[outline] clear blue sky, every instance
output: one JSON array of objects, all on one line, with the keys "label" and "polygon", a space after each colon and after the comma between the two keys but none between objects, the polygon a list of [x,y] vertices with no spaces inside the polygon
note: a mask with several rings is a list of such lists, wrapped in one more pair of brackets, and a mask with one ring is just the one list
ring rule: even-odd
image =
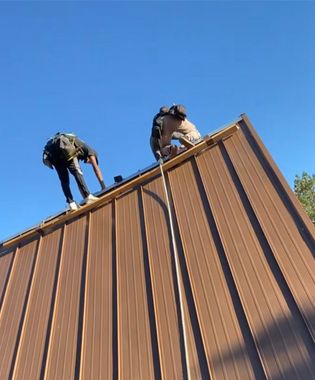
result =
[{"label": "clear blue sky", "polygon": [[[75,2],[25,2],[1,1],[0,6],[0,128],[1,134],[0,241],[34,225],[65,208],[65,202],[56,173],[41,164],[42,149],[49,137],[58,131],[74,132],[97,150],[106,183],[111,184],[115,175],[120,174],[126,177],[152,164],[154,160],[148,142],[152,118],[160,106],[181,103],[186,106],[190,118],[204,135],[237,118],[242,113],[246,112],[292,188],[295,175],[306,171],[314,174],[315,60],[315,3],[299,1],[197,1]],[[92,192],[99,191],[99,186],[90,166],[82,164],[86,180]],[[76,185],[72,182],[73,194],[80,200]]]}]

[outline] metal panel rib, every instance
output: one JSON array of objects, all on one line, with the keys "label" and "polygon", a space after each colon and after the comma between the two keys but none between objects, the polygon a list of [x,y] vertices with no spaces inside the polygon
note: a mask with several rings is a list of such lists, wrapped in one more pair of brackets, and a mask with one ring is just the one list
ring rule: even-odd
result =
[{"label": "metal panel rib", "polygon": [[224,271],[220,262],[218,251],[211,232],[208,219],[198,187],[191,161],[170,172],[169,175],[174,204],[190,280],[195,303],[203,341],[208,361],[208,366],[214,379],[254,379],[253,366],[257,363],[251,363],[250,358],[234,308],[232,298],[226,282]]},{"label": "metal panel rib", "polygon": [[296,224],[301,228],[306,230],[306,236],[311,238],[314,248],[315,238],[315,228],[309,217],[306,213],[302,205],[289,186],[283,175],[267,150],[259,136],[250,122],[248,117],[243,113],[242,119],[239,123],[239,125],[243,131],[247,131],[248,136],[253,140],[255,145],[254,150],[258,152],[259,149],[261,151],[265,161],[268,165],[273,173],[278,183],[282,188],[279,188],[279,192],[284,193],[283,195],[288,197],[296,213],[303,222],[301,226],[300,221],[296,220]]},{"label": "metal panel rib", "polygon": [[42,239],[35,268],[31,289],[20,341],[15,368],[13,375],[13,379],[38,379],[40,375],[45,347],[45,341],[52,299],[55,275],[62,235],[60,228]]},{"label": "metal panel rib", "polygon": [[111,379],[113,375],[112,332],[113,328],[112,313],[112,268],[113,246],[112,204],[109,204],[92,213],[90,220],[89,246],[87,262],[86,292],[83,333],[82,356],[80,376],[81,379]]},{"label": "metal panel rib", "polygon": [[[183,297],[183,301],[184,317],[187,330],[187,345],[189,358],[190,370],[190,380],[210,380],[209,370],[208,370],[206,361],[205,356],[204,348],[202,343],[200,338],[196,344],[196,339],[197,329],[199,334],[199,326],[196,320],[194,325],[191,319],[192,307],[193,298],[191,296],[190,302],[188,302],[186,297]],[[184,281],[182,276],[180,276],[180,282],[182,289],[185,289],[184,283],[189,280]],[[182,379],[181,376],[177,378]]]},{"label": "metal panel rib", "polygon": [[17,343],[20,337],[19,336],[24,316],[24,310],[27,299],[26,299],[34,266],[35,255],[38,245],[38,241],[33,241],[17,250],[13,266],[0,315],[0,379],[10,379],[15,358],[14,357]]},{"label": "metal panel rib", "polygon": [[0,312],[2,305],[5,294],[7,283],[8,283],[14,258],[14,254],[16,250],[16,248],[12,249],[7,253],[5,255],[0,257]]},{"label": "metal panel rib", "polygon": [[237,178],[233,179],[227,167],[219,146],[209,150],[198,157],[198,165],[221,238],[248,320],[267,374],[270,379],[284,379],[311,378],[315,377],[315,357],[314,348],[305,333],[305,327],[301,320],[294,315],[289,307],[282,291],[282,287],[277,282],[266,258],[264,250],[269,248],[261,245],[260,230],[255,224],[255,220],[249,218],[250,210],[244,206],[243,201],[240,196],[241,189],[237,185]]},{"label": "metal panel rib", "polygon": [[255,154],[249,146],[243,133],[240,132],[232,138],[225,142],[226,148],[262,228],[275,257],[282,271],[286,281],[309,327],[314,340],[315,338],[315,269],[314,252],[311,252],[297,228],[295,221],[283,203],[281,196],[270,181],[264,170],[261,166]]},{"label": "metal panel rib", "polygon": [[154,378],[154,368],[152,350],[151,346],[152,342],[150,330],[147,296],[143,258],[143,238],[141,231],[138,198],[137,192],[134,191],[117,200],[116,226],[117,250],[117,290],[118,304],[117,308],[118,326],[118,356],[119,366],[118,371],[119,379],[134,379],[145,380]]},{"label": "metal panel rib", "polygon": [[74,378],[76,360],[78,325],[80,309],[80,289],[83,257],[85,252],[86,234],[86,217],[81,217],[65,227],[65,233],[61,260],[52,326],[45,374],[44,379],[70,379]]},{"label": "metal panel rib", "polygon": [[149,260],[152,280],[153,297],[155,310],[160,360],[161,362],[161,374],[163,379],[179,379],[183,378],[183,370],[180,345],[180,333],[178,323],[178,316],[174,288],[174,283],[171,254],[172,250],[169,233],[168,218],[166,206],[165,196],[162,183],[160,177],[145,185],[142,192],[144,205],[146,234],[147,238]]}]

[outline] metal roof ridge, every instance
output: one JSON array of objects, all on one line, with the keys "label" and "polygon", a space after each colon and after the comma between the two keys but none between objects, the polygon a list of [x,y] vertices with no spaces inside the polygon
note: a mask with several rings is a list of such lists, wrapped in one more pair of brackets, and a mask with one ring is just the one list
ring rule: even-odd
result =
[{"label": "metal roof ridge", "polygon": [[[65,222],[86,212],[99,207],[116,197],[124,193],[137,184],[159,173],[159,163],[154,163],[149,166],[135,173],[118,183],[114,183],[104,190],[93,194],[100,197],[98,200],[88,205],[80,203],[81,207],[75,211],[65,210],[48,217],[37,224],[1,241],[0,242],[0,249],[4,248],[4,252],[0,252],[0,257],[7,252],[6,248],[13,245],[26,237],[31,237],[37,233],[43,233],[44,229],[55,226],[63,222]],[[184,151],[172,159],[167,159],[162,166],[168,169],[180,163],[193,155],[227,137],[233,133],[239,128],[237,125],[243,118],[243,113],[238,119],[204,136],[202,140],[196,145],[194,147]]]}]

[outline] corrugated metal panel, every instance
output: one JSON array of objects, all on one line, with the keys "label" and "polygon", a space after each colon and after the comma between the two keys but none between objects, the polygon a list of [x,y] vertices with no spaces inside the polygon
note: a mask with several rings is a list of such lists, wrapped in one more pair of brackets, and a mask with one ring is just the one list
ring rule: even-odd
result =
[{"label": "corrugated metal panel", "polygon": [[122,379],[130,378],[135,379],[143,379],[154,378],[154,353],[157,349],[155,342],[152,338],[150,329],[149,310],[151,294],[148,292],[145,273],[145,255],[147,254],[145,246],[145,237],[142,222],[140,218],[139,193],[137,190],[129,193],[123,196],[117,200],[116,207],[116,221],[117,277],[117,308],[118,336],[119,378]]},{"label": "corrugated metal panel", "polygon": [[55,300],[50,337],[48,346],[47,359],[44,375],[44,379],[72,379],[78,374],[79,364],[78,358],[80,354],[82,325],[80,323],[83,311],[82,304],[82,290],[84,285],[85,271],[84,264],[86,252],[87,233],[87,217],[82,217],[65,226],[64,238],[62,250],[57,289]]},{"label": "corrugated metal panel", "polygon": [[82,337],[82,349],[81,374],[81,379],[109,379],[113,377],[113,359],[113,290],[116,284],[113,284],[114,274],[113,262],[115,245],[113,219],[113,208],[111,203],[104,207],[93,212],[90,216],[88,250],[85,300],[84,317],[84,321]]},{"label": "corrugated metal panel", "polygon": [[304,317],[310,328],[313,338],[315,338],[315,322],[314,315],[312,316],[315,306],[315,281],[314,252],[310,250],[307,242],[296,227],[296,222],[289,211],[281,201],[281,193],[279,188],[272,183],[269,175],[266,179],[265,173],[262,169],[257,156],[250,149],[246,149],[246,141],[243,133],[239,133],[235,138],[231,139],[225,143],[225,146],[253,210],[259,222],[260,226],[267,241],[287,283],[296,300]]},{"label": "corrugated metal panel", "polygon": [[4,295],[11,269],[15,251],[15,249],[13,249],[6,253],[4,256],[0,257],[0,311],[2,304]]},{"label": "corrugated metal panel", "polygon": [[[39,242],[37,241],[32,241],[17,250],[14,261],[1,310],[0,323],[0,379],[8,379],[12,377],[13,366],[22,329],[25,313],[26,303],[32,277],[35,260]],[[37,319],[37,315],[33,315],[33,318]],[[5,259],[5,256],[0,259]]]},{"label": "corrugated metal panel", "polygon": [[178,315],[174,285],[172,255],[172,245],[170,240],[170,236],[167,215],[167,210],[165,204],[165,196],[162,183],[160,177],[143,186],[141,194],[144,207],[145,223],[149,260],[156,324],[161,370],[163,378],[183,378],[183,371],[180,346],[180,333],[178,323]]},{"label": "corrugated metal panel", "polygon": [[272,258],[268,257],[270,253],[270,249],[265,243],[255,217],[247,205],[237,179],[232,177],[227,159],[220,145],[198,157],[197,161],[203,179],[208,197],[222,242],[248,321],[268,378],[311,378],[315,373],[315,368],[312,359],[315,353],[312,349],[312,343],[305,331],[305,326],[299,317],[295,315],[290,307],[290,295],[283,294],[283,287],[281,281],[273,267]]},{"label": "corrugated metal panel", "polygon": [[[185,378],[187,371],[183,347],[183,326],[180,320],[179,291],[175,272],[174,253],[172,246],[166,201],[166,197],[161,177],[159,177],[144,185],[141,193],[144,205],[144,210],[147,240],[153,296],[155,316],[156,316],[157,333],[160,361],[161,373],[162,379],[180,379]],[[186,312],[184,317],[187,328],[188,341],[188,345],[187,349],[191,368],[191,379],[201,379],[201,367],[205,367],[205,361],[202,356],[203,346],[194,338],[198,328],[195,321],[191,319],[188,304],[192,302],[184,297],[184,305]],[[181,290],[185,293],[185,289],[181,286]]]},{"label": "corrugated metal panel", "polygon": [[[207,137],[203,143],[163,165],[173,221],[176,250],[174,250],[165,190],[159,168],[155,167],[105,194],[93,205],[84,207],[74,214],[61,214],[3,244],[0,250],[0,379],[96,379],[231,380],[235,379],[310,380],[315,378],[315,262],[315,229],[303,211],[251,125],[247,116],[237,122],[239,130],[234,125]],[[176,269],[178,253],[179,274]]]},{"label": "corrugated metal panel", "polygon": [[[204,345],[207,355],[209,370],[214,379],[250,379],[255,377],[253,367],[257,367],[257,363],[251,363],[249,349],[254,349],[251,344],[245,345],[241,323],[234,309],[232,296],[227,281],[223,259],[218,255],[223,254],[220,243],[215,241],[217,238],[212,221],[209,214],[205,208],[202,190],[200,190],[201,183],[197,181],[192,162],[190,161],[170,172],[170,181],[178,223],[194,299]],[[262,377],[257,375],[257,379]]]},{"label": "corrugated metal panel", "polygon": [[58,272],[58,262],[62,240],[62,229],[57,229],[56,231],[43,237],[40,244],[35,267],[31,286],[20,340],[17,355],[13,376],[16,379],[38,379],[41,373],[43,360],[45,355],[47,331],[49,331],[49,323],[51,312],[51,305],[54,304],[56,272]]}]

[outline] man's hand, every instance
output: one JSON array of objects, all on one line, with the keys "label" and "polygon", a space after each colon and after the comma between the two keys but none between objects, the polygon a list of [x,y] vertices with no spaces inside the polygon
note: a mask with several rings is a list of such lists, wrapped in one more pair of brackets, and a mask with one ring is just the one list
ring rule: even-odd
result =
[{"label": "man's hand", "polygon": [[48,158],[48,156],[46,155],[43,156],[43,161],[44,165],[50,168],[51,169],[53,169],[53,165],[52,164]]}]

